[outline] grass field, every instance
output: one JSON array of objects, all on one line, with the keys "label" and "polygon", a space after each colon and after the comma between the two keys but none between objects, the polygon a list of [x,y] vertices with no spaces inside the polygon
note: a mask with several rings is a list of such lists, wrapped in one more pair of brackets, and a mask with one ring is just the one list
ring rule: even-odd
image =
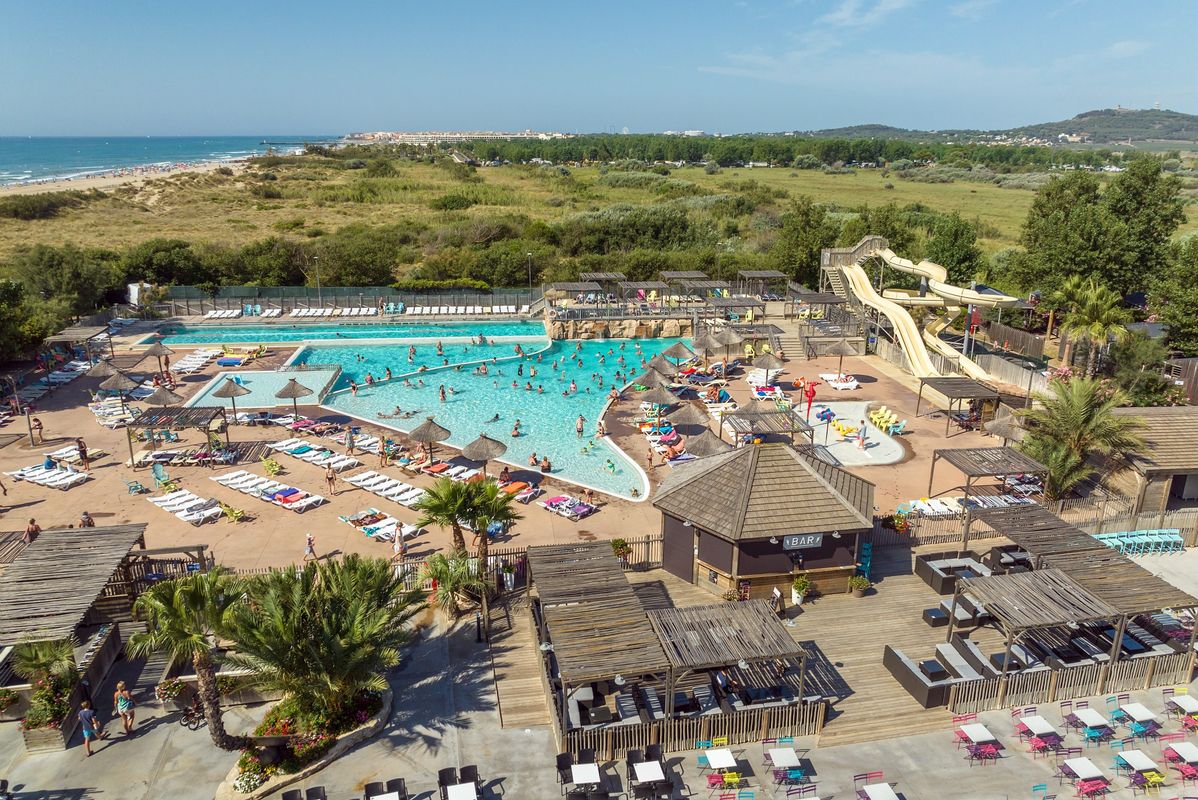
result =
[{"label": "grass field", "polygon": [[[281,234],[299,238],[316,237],[350,223],[383,224],[412,219],[433,227],[455,220],[513,215],[549,221],[584,211],[597,211],[617,203],[637,204],[663,202],[652,189],[604,186],[597,168],[574,169],[568,178],[555,177],[548,172],[509,167],[479,169],[480,182],[466,183],[433,165],[398,162],[395,176],[368,179],[362,171],[336,169],[317,163],[271,167],[277,179],[268,183],[245,175],[226,176],[213,173],[190,173],[154,180],[143,186],[108,190],[108,196],[50,219],[29,222],[0,218],[0,259],[22,245],[45,243],[120,248],[158,236],[237,245]],[[846,175],[784,169],[728,169],[711,176],[699,168],[676,169],[669,178],[692,182],[714,193],[736,193],[720,184],[751,179],[770,189],[783,189],[791,196],[808,195],[820,202],[844,206],[921,203],[940,211],[957,211],[969,219],[977,219],[998,232],[981,243],[988,252],[1014,245],[1034,195],[1031,191],[976,183],[929,184],[904,181],[872,169]],[[478,204],[464,211],[435,211],[429,202],[449,194],[462,194]],[[1198,207],[1190,205],[1184,231],[1198,229]],[[269,186],[283,197],[265,199],[251,192],[252,187]],[[785,210],[786,199],[771,201],[776,211]]]}]

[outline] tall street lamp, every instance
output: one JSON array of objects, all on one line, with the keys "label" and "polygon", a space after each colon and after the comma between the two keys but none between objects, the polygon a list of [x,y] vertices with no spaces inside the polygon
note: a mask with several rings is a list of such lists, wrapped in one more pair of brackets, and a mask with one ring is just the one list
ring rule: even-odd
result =
[{"label": "tall street lamp", "polygon": [[533,284],[532,281],[532,254],[530,251],[527,255],[528,284],[528,285],[531,290]]}]

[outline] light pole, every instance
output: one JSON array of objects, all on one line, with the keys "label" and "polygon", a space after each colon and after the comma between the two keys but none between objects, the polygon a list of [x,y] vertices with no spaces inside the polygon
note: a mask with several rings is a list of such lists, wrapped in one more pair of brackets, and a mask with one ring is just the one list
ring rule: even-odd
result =
[{"label": "light pole", "polygon": [[532,287],[532,254],[530,251],[527,255],[528,286],[531,290]]},{"label": "light pole", "polygon": [[318,294],[318,304],[323,308],[321,281],[319,262],[319,256],[313,256],[313,260],[315,263],[315,271]]},{"label": "light pole", "polygon": [[1032,404],[1032,385],[1036,372],[1035,367],[1038,366],[1034,363],[1029,361],[1026,364],[1029,370],[1029,376],[1025,408],[1030,408]]}]

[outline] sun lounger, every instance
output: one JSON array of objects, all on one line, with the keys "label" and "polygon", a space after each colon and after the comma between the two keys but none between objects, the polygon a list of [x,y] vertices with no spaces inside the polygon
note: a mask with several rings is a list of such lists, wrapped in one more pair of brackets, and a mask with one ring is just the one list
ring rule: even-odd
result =
[{"label": "sun lounger", "polygon": [[285,501],[280,505],[297,513],[302,513],[327,501],[325,497],[317,495],[306,495],[302,498],[295,501]]},{"label": "sun lounger", "polygon": [[515,499],[523,504],[527,504],[544,492],[539,486],[531,486],[520,491],[515,495]]},{"label": "sun lounger", "polygon": [[205,522],[214,520],[222,516],[224,512],[216,500],[209,500],[203,504],[187,511],[182,512],[175,514],[178,518],[197,527]]},{"label": "sun lounger", "polygon": [[380,474],[376,471],[367,471],[344,479],[346,482],[352,485],[359,486],[364,482],[380,476]]},{"label": "sun lounger", "polygon": [[440,476],[451,469],[450,465],[446,462],[442,462],[424,467],[421,471],[427,474]]},{"label": "sun lounger", "polygon": [[454,466],[440,472],[440,477],[455,479],[460,475],[467,471],[467,467],[459,465],[460,466]]},{"label": "sun lounger", "polygon": [[481,470],[477,469],[468,469],[454,476],[450,476],[454,480],[458,482],[467,482],[482,474]]},{"label": "sun lounger", "polygon": [[418,488],[415,491],[403,496],[395,501],[398,502],[402,505],[409,508],[414,506],[428,494],[426,490]]},{"label": "sun lounger", "polygon": [[380,497],[397,501],[417,491],[424,491],[405,483],[399,481],[398,485],[386,491],[376,492]]},{"label": "sun lounger", "polygon": [[217,476],[211,476],[209,480],[225,485],[235,482],[253,474],[245,470],[238,470],[233,472]]}]

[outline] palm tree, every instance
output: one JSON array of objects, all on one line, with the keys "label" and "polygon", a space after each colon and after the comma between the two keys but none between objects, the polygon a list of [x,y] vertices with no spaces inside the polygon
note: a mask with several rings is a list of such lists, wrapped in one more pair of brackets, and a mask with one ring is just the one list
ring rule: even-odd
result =
[{"label": "palm tree", "polygon": [[1110,460],[1141,452],[1145,445],[1138,432],[1143,423],[1137,418],[1113,414],[1114,409],[1128,403],[1124,392],[1110,389],[1099,381],[1087,378],[1078,378],[1066,382],[1057,380],[1053,385],[1054,395],[1037,395],[1038,405],[1018,412],[1029,434],[1021,446],[1023,450],[1049,468],[1045,494],[1051,499],[1060,499],[1081,481],[1091,476],[1095,471],[1090,459],[1098,455]]},{"label": "palm tree", "polygon": [[73,685],[78,679],[77,665],[74,656],[75,642],[69,638],[60,640],[37,642],[25,642],[17,645],[13,651],[13,667],[15,672],[26,679],[33,680],[43,677],[59,679],[66,679]]},{"label": "palm tree", "polygon": [[433,554],[421,568],[421,581],[432,581],[434,585],[432,599],[446,614],[451,620],[456,618],[461,612],[458,599],[461,594],[471,593],[481,595],[487,588],[487,583],[478,566],[478,561],[468,556],[464,548],[455,550],[447,556],[441,553]]},{"label": "palm tree", "polygon": [[488,561],[489,538],[487,532],[491,523],[499,523],[506,527],[523,517],[513,505],[514,496],[501,490],[496,483],[489,481],[468,484],[470,500],[467,513],[469,522],[475,533],[475,540],[479,560],[486,572]]},{"label": "palm tree", "polygon": [[423,497],[413,507],[422,514],[416,524],[419,528],[434,524],[451,529],[454,550],[466,550],[462,525],[463,521],[469,521],[468,513],[471,497],[469,488],[472,484],[457,482],[444,478],[436,481]]},{"label": "palm tree", "polygon": [[1047,324],[1046,339],[1051,338],[1054,325],[1054,319],[1059,306],[1062,311],[1068,312],[1073,310],[1076,306],[1076,299],[1086,289],[1087,280],[1077,273],[1068,276],[1060,287],[1050,294],[1050,298],[1053,302],[1053,307],[1050,311]]},{"label": "palm tree", "polygon": [[135,616],[147,622],[148,631],[130,636],[127,649],[132,657],[144,657],[154,652],[166,652],[175,659],[191,659],[196,673],[198,694],[213,742],[223,750],[238,750],[248,745],[247,738],[228,735],[223,723],[213,650],[215,637],[228,632],[235,608],[241,604],[242,589],[236,577],[226,569],[218,568],[208,572],[157,584],[138,597],[133,606]]},{"label": "palm tree", "polygon": [[[1088,345],[1086,376],[1092,375],[1097,368],[1099,351],[1109,340],[1122,341],[1128,336],[1127,324],[1129,317],[1119,294],[1090,280],[1083,290],[1075,298],[1075,306],[1061,327],[1071,340],[1085,340]],[[1066,362],[1072,357],[1072,346],[1070,346]]]},{"label": "palm tree", "polygon": [[238,609],[230,634],[237,647],[227,661],[250,671],[252,685],[281,691],[301,709],[320,713],[332,720],[342,719],[362,691],[383,691],[387,686],[385,672],[399,663],[401,647],[411,639],[410,619],[425,605],[420,590],[407,590],[390,563],[385,559],[348,555],[342,559],[277,570],[246,581],[246,602]]}]

